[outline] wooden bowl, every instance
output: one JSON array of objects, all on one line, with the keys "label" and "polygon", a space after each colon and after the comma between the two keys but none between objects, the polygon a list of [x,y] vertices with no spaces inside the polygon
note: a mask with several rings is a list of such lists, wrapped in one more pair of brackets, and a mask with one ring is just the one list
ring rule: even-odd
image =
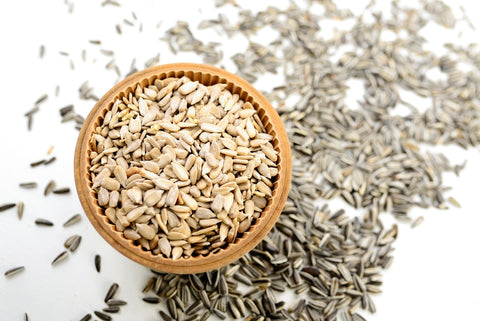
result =
[{"label": "wooden bowl", "polygon": [[[154,67],[135,73],[117,84],[104,95],[96,104],[88,115],[80,132],[75,151],[74,163],[75,181],[78,195],[84,210],[88,218],[100,235],[118,251],[129,258],[145,266],[158,271],[180,274],[198,273],[219,268],[233,262],[250,251],[264,238],[274,225],[278,218],[286,201],[290,186],[291,172],[291,154],[286,131],[277,113],[266,98],[245,80],[224,70],[208,65],[185,63],[175,63]],[[100,125],[106,113],[112,106],[117,99],[127,96],[134,91],[138,84],[143,87],[150,85],[157,79],[186,76],[205,85],[211,85],[217,83],[225,83],[231,92],[239,95],[245,102],[249,102],[254,106],[268,133],[274,136],[272,143],[278,154],[278,174],[273,186],[273,196],[268,202],[259,218],[255,220],[250,229],[224,248],[214,253],[175,260],[144,250],[133,241],[126,239],[122,232],[118,232],[113,225],[104,214],[104,210],[99,206],[93,189],[89,170],[90,166],[89,155],[91,150],[90,139],[96,127]]]}]

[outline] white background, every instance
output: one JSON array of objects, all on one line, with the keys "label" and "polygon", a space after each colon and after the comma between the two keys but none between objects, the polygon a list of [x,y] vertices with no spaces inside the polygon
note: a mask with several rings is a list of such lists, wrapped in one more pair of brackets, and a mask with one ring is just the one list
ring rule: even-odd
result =
[{"label": "white background", "polygon": [[[75,213],[83,213],[74,189],[73,170],[73,156],[77,133],[72,123],[61,124],[58,109],[73,102],[79,114],[86,116],[94,102],[78,100],[78,87],[87,79],[99,97],[114,84],[116,77],[113,72],[105,71],[104,66],[110,60],[99,52],[100,47],[88,43],[89,39],[102,40],[102,48],[114,50],[122,73],[126,73],[133,58],[137,58],[137,67],[142,70],[144,61],[160,52],[160,63],[183,61],[202,62],[193,54],[172,55],[164,43],[158,40],[175,20],[186,20],[194,28],[202,18],[216,17],[212,2],[203,1],[125,1],[121,8],[100,6],[100,1],[76,1],[73,15],[68,13],[68,6],[61,0],[37,1],[4,1],[0,15],[0,85],[2,96],[0,128],[0,204],[24,200],[26,207],[23,220],[18,221],[14,209],[0,214],[0,321],[21,320],[27,311],[31,320],[79,320],[85,313],[103,308],[104,295],[112,282],[119,282],[120,288],[117,297],[129,301],[115,320],[159,320],[158,308],[142,302],[141,289],[151,273],[145,268],[123,257],[98,236],[84,216],[80,224],[67,228],[62,227],[63,222]],[[383,294],[373,297],[378,311],[368,320],[477,320],[480,303],[479,243],[478,183],[480,176],[478,148],[465,151],[455,148],[443,149],[456,164],[468,158],[468,164],[460,177],[446,176],[446,185],[454,186],[451,194],[462,204],[462,208],[445,211],[433,210],[413,210],[412,217],[425,215],[425,222],[413,231],[408,225],[401,225],[393,265],[384,275]],[[465,31],[459,39],[457,31],[432,32],[427,28],[425,36],[433,42],[444,40],[475,42],[479,39],[480,31]],[[64,240],[74,233],[84,236],[79,249],[64,262],[53,268],[50,263],[63,249]],[[35,117],[32,132],[26,132],[26,118],[22,115],[33,106],[34,100],[48,92],[49,98]],[[59,187],[68,186],[73,190],[70,195],[52,195],[43,198],[43,188],[52,177]],[[29,162],[48,157],[45,152],[54,145],[53,153],[57,158],[55,164],[30,169]],[[226,58],[245,47],[246,40],[235,37],[223,47]],[[242,1],[243,6],[255,10],[263,8],[269,3],[284,7],[288,1]],[[474,23],[480,19],[480,3],[466,0],[463,4]],[[25,265],[27,271],[8,279],[2,275],[8,268]],[[347,6],[357,12],[366,5],[364,1],[342,1],[339,6]],[[52,228],[35,227],[34,221],[38,216],[55,222]],[[40,186],[34,190],[21,190],[17,183],[36,180]],[[256,86],[265,89],[279,81],[278,77],[268,76]],[[101,274],[94,271],[93,258],[96,253],[101,254],[103,261]],[[122,22],[124,18],[133,21],[131,10],[136,12],[139,19],[132,28]],[[41,43],[46,47],[45,59],[39,60],[38,54]],[[205,32],[203,37],[215,41],[218,37],[216,32]],[[228,58],[224,66],[232,72],[237,71]],[[123,36],[116,35],[114,24],[121,24]],[[87,63],[81,60],[81,49],[87,49]],[[334,203],[333,208],[344,206],[353,216],[355,211],[340,203]],[[270,42],[268,35],[261,35],[257,41]],[[59,98],[54,96],[55,85],[61,86]],[[70,71],[69,58],[75,63],[75,71]],[[328,32],[328,20],[319,24]],[[143,33],[138,33],[139,21],[143,22]],[[392,222],[390,215],[384,215],[386,223]],[[59,51],[69,52],[69,57],[59,55]],[[360,92],[361,86],[351,89],[352,93]],[[233,14],[235,10],[228,6],[225,10]],[[155,28],[159,21],[164,21],[159,29]],[[459,1],[449,1],[457,6]]]}]

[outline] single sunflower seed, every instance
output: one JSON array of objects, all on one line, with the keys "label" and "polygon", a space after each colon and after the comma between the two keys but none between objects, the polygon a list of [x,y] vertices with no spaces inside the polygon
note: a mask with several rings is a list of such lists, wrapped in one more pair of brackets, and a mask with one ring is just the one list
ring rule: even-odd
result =
[{"label": "single sunflower seed", "polygon": [[81,221],[81,216],[80,214],[76,214],[69,218],[63,225],[63,227],[68,227],[73,225]]},{"label": "single sunflower seed", "polygon": [[7,277],[9,277],[21,272],[25,270],[25,267],[23,266],[18,266],[20,267],[15,267],[6,271],[4,274]]},{"label": "single sunflower seed", "polygon": [[16,206],[16,204],[14,203],[7,203],[0,205],[0,212],[2,212],[12,208]]},{"label": "single sunflower seed", "polygon": [[52,266],[57,264],[63,261],[68,257],[68,252],[66,251],[64,251],[55,257],[55,258],[51,263]]},{"label": "single sunflower seed", "polygon": [[54,223],[46,219],[41,218],[37,218],[35,221],[35,224],[41,226],[47,226],[49,227],[54,226]]},{"label": "single sunflower seed", "polygon": [[96,253],[94,261],[96,270],[99,274],[101,270],[101,256],[97,254]]}]

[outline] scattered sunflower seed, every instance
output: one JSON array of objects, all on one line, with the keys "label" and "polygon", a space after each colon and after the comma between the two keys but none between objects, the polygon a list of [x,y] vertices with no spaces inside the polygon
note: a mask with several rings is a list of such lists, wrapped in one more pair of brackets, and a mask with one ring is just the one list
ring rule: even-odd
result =
[{"label": "scattered sunflower seed", "polygon": [[420,216],[416,218],[411,225],[412,228],[414,228],[421,224],[424,221],[424,217],[422,216]]},{"label": "scattered sunflower seed", "polygon": [[17,206],[17,216],[19,220],[21,220],[23,216],[24,212],[24,202],[20,201],[21,202],[18,202],[16,206]]},{"label": "scattered sunflower seed", "polygon": [[40,165],[45,163],[47,161],[44,159],[30,163],[31,168],[32,167],[36,167]]},{"label": "scattered sunflower seed", "polygon": [[80,214],[76,214],[69,218],[63,225],[63,227],[67,227],[75,224],[81,221],[81,216]]},{"label": "scattered sunflower seed", "polygon": [[52,266],[57,264],[63,261],[68,257],[68,252],[66,251],[64,251],[60,253],[51,263]]},{"label": "scattered sunflower seed", "polygon": [[83,318],[78,321],[87,321],[91,320],[92,316],[91,314],[86,314]]},{"label": "scattered sunflower seed", "polygon": [[27,182],[23,183],[21,183],[18,185],[22,188],[29,189],[31,189],[35,188],[39,185],[35,182]]},{"label": "scattered sunflower seed", "polygon": [[94,311],[94,314],[99,318],[104,321],[111,321],[112,319],[112,317],[105,313],[100,311]]},{"label": "scattered sunflower seed", "polygon": [[82,238],[82,237],[78,235],[73,240],[71,244],[68,248],[72,253],[76,251],[81,242]]},{"label": "scattered sunflower seed", "polygon": [[7,277],[9,277],[19,273],[25,270],[25,267],[23,266],[18,266],[20,267],[16,267],[8,270],[3,274]]},{"label": "scattered sunflower seed", "polygon": [[7,203],[0,205],[0,212],[2,212],[12,208],[16,206],[16,204],[14,203]]},{"label": "scattered sunflower seed", "polygon": [[[131,104],[118,99],[104,118],[101,130],[108,139],[101,135],[94,134],[90,160],[93,188],[97,193],[98,204],[104,208],[110,222],[129,239],[133,239],[141,245],[144,250],[176,260],[185,257],[203,255],[220,250],[249,230],[268,203],[277,174],[278,151],[274,148],[272,135],[267,132],[253,105],[227,90],[225,83],[206,86],[185,76],[155,81],[151,86],[137,87]],[[132,113],[121,130],[126,138],[125,143],[120,141],[122,135],[111,123],[116,123],[127,112]],[[153,133],[172,144],[161,148],[155,141]],[[173,116],[167,119],[157,117],[160,110]],[[121,148],[122,157],[116,157],[114,152]],[[157,63],[158,55],[146,64]],[[121,215],[113,215],[115,209],[120,210]],[[131,70],[137,69],[133,60]]]},{"label": "scattered sunflower seed", "polygon": [[119,287],[117,283],[113,283],[110,287],[104,299],[104,302],[107,303],[108,301],[114,297]]},{"label": "scattered sunflower seed", "polygon": [[110,313],[118,313],[120,311],[120,307],[118,306],[113,306],[109,307],[103,308],[103,312]]},{"label": "scattered sunflower seed", "polygon": [[46,94],[43,95],[36,100],[34,104],[37,105],[38,105],[47,100],[48,99],[48,95]]},{"label": "scattered sunflower seed", "polygon": [[108,306],[122,306],[127,304],[128,303],[122,300],[114,299],[110,299],[106,302]]},{"label": "scattered sunflower seed", "polygon": [[35,221],[35,224],[41,226],[50,226],[48,227],[54,226],[54,223],[46,219],[41,218],[37,218]]},{"label": "scattered sunflower seed", "polygon": [[44,196],[48,196],[55,188],[56,186],[56,182],[53,180],[51,180],[47,185],[44,191]]},{"label": "scattered sunflower seed", "polygon": [[70,188],[66,187],[62,188],[61,188],[53,190],[53,193],[56,194],[66,194],[70,193]]},{"label": "scattered sunflower seed", "polygon": [[54,155],[53,157],[52,157],[44,162],[43,165],[48,165],[54,162],[55,162],[56,158]]},{"label": "scattered sunflower seed", "polygon": [[62,107],[59,111],[61,116],[64,117],[71,112],[73,112],[74,108],[74,105],[70,104],[71,105],[68,105],[64,107]]},{"label": "scattered sunflower seed", "polygon": [[453,197],[449,197],[448,200],[451,204],[458,208],[462,207],[461,206],[459,202],[454,198]]},{"label": "scattered sunflower seed", "polygon": [[45,46],[43,45],[41,45],[39,51],[39,57],[42,58],[44,57],[45,51]]},{"label": "scattered sunflower seed", "polygon": [[69,237],[68,237],[64,243],[65,248],[69,249],[72,245],[76,239],[80,237],[80,235],[73,235]]},{"label": "scattered sunflower seed", "polygon": [[96,270],[99,274],[101,271],[101,256],[97,254],[98,255],[95,255],[94,261]]},{"label": "scattered sunflower seed", "polygon": [[161,300],[157,297],[145,297],[141,299],[144,300],[142,301],[153,304],[158,304],[160,301]]}]

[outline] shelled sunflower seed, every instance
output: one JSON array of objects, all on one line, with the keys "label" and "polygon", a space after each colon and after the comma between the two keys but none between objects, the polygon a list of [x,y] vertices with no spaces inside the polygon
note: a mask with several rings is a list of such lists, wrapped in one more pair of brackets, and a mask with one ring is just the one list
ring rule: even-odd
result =
[{"label": "shelled sunflower seed", "polygon": [[273,137],[267,133],[252,104],[243,101],[226,89],[224,84],[205,86],[186,77],[156,80],[154,84],[144,88],[136,87],[135,95],[116,101],[91,139],[90,167],[92,187],[97,193],[98,204],[104,208],[105,214],[118,231],[123,231],[126,238],[133,240],[145,250],[151,250],[154,254],[177,259],[194,255],[205,255],[219,250],[236,239],[237,235],[246,232],[258,217],[272,195],[273,184],[278,171],[276,167],[278,156],[271,142]]},{"label": "shelled sunflower seed", "polygon": [[113,306],[111,307],[107,307],[102,309],[103,312],[110,313],[118,313],[120,311],[120,307],[118,306]]},{"label": "shelled sunflower seed", "polygon": [[[218,315],[234,319],[243,318],[247,315],[269,317],[273,319],[335,320],[339,311],[346,313],[350,318],[359,317],[357,309],[366,308],[373,313],[375,309],[370,296],[378,293],[382,282],[381,271],[390,266],[392,259],[393,243],[397,235],[396,225],[386,230],[379,221],[352,219],[342,210],[331,212],[326,205],[319,208],[314,205],[315,198],[301,194],[300,189],[307,184],[314,184],[309,174],[301,167],[294,170],[293,186],[284,210],[277,224],[267,237],[257,248],[234,263],[218,270],[194,275],[176,275],[156,272],[149,284],[158,283],[163,284],[156,289],[151,284],[148,291],[158,296],[144,298],[145,302],[158,303],[159,298],[166,298],[169,311],[168,317],[175,319],[173,304],[178,301],[185,306],[184,315],[186,319],[202,314],[209,310]],[[306,295],[307,299],[300,301],[291,309],[283,302],[277,300],[276,295],[288,288],[300,295]],[[240,291],[237,280],[238,274],[252,281],[246,290]]]}]

